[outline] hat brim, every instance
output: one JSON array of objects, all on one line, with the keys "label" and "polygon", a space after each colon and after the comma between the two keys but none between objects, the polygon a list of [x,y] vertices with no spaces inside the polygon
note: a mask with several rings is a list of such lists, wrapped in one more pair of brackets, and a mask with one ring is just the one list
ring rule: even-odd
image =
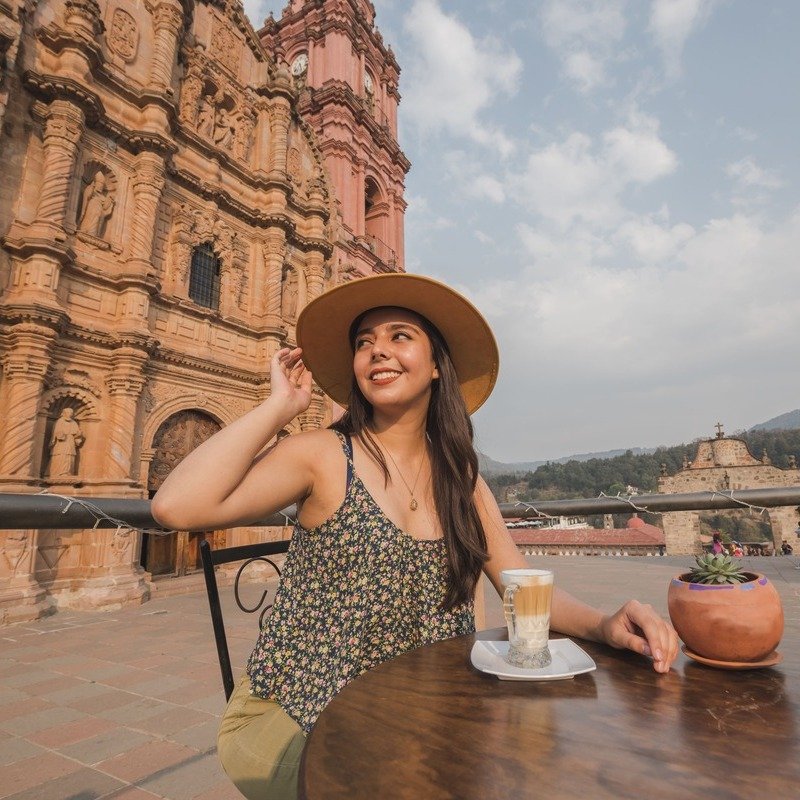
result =
[{"label": "hat brim", "polygon": [[350,401],[353,373],[353,353],[349,339],[350,326],[357,317],[373,308],[384,307],[403,307],[425,317],[440,331],[447,344],[468,412],[473,413],[487,400],[496,382],[499,365],[498,348],[490,327],[478,310],[465,298],[442,283],[423,276],[404,273],[391,273],[357,279],[335,287],[311,301],[300,313],[296,327],[297,343],[303,350],[303,360],[318,385],[338,404],[346,407]]}]

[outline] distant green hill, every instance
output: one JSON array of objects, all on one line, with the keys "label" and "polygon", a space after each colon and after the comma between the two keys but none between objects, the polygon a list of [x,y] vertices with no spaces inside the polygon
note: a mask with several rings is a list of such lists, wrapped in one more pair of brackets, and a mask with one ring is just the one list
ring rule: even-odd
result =
[{"label": "distant green hill", "polygon": [[543,465],[550,463],[562,464],[571,461],[587,461],[593,459],[607,459],[623,455],[629,451],[635,454],[644,454],[654,452],[655,448],[638,448],[633,448],[571,455],[562,457],[556,459],[527,462],[504,463],[495,461],[483,453],[478,452],[479,468],[481,475],[498,474],[524,473],[533,471]]},{"label": "distant green hill", "polygon": [[760,424],[753,426],[750,431],[763,430],[770,430],[781,429],[788,430],[800,428],[800,409],[785,413]]},{"label": "distant green hill", "polygon": [[[626,493],[629,485],[641,492],[657,491],[657,480],[664,463],[668,474],[673,474],[681,468],[685,457],[692,461],[696,453],[697,442],[669,447],[661,447],[651,452],[636,453],[630,450],[610,458],[591,458],[585,461],[569,460],[564,463],[549,462],[524,473],[514,472],[483,475],[499,500],[504,499],[505,488],[514,485],[516,499],[520,500],[563,499],[574,497],[596,497],[602,492],[609,494]],[[791,454],[800,462],[800,429],[788,430],[759,429],[734,434],[744,440],[755,457],[761,458],[765,451],[775,466],[786,468]]]}]

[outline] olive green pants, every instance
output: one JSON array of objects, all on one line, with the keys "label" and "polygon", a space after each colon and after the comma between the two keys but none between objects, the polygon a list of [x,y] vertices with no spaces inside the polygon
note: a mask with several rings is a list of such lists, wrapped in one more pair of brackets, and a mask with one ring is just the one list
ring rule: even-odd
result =
[{"label": "olive green pants", "polygon": [[245,674],[234,690],[222,719],[218,737],[218,752],[223,768],[240,792],[249,800],[296,800],[299,764],[306,738],[300,726],[275,702],[250,695],[250,678]]}]

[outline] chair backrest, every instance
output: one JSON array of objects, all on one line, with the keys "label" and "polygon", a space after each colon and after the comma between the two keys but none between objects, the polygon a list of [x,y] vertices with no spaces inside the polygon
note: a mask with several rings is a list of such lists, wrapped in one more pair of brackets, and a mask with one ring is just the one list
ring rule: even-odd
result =
[{"label": "chair backrest", "polygon": [[226,700],[230,698],[234,688],[234,682],[215,571],[217,565],[239,561],[243,561],[237,572],[233,586],[236,603],[242,611],[253,613],[261,609],[259,625],[263,623],[264,616],[271,604],[261,608],[269,592],[264,591],[257,604],[249,609],[242,603],[239,591],[240,579],[245,569],[253,562],[260,561],[270,564],[280,578],[280,568],[268,556],[284,553],[288,551],[290,541],[274,541],[214,550],[206,540],[200,543],[201,557],[219,663]]}]

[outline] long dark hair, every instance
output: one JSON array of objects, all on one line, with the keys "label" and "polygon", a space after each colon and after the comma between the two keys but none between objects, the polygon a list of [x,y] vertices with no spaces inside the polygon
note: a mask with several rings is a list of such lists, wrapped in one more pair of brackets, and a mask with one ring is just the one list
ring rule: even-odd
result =
[{"label": "long dark hair", "polygon": [[[436,327],[425,318],[409,309],[420,321],[431,342],[433,359],[440,375],[432,384],[426,423],[426,431],[431,444],[430,451],[434,504],[447,547],[448,559],[448,589],[442,608],[447,611],[473,598],[484,563],[488,560],[486,536],[474,503],[474,496],[478,475],[478,462],[473,443],[473,427],[466,408],[446,342]],[[381,467],[388,484],[390,474],[385,459],[371,432],[373,409],[360,390],[354,376],[348,409],[341,418],[329,427],[334,430],[359,437],[365,448]],[[352,346],[363,313],[350,326],[350,341]]]}]

